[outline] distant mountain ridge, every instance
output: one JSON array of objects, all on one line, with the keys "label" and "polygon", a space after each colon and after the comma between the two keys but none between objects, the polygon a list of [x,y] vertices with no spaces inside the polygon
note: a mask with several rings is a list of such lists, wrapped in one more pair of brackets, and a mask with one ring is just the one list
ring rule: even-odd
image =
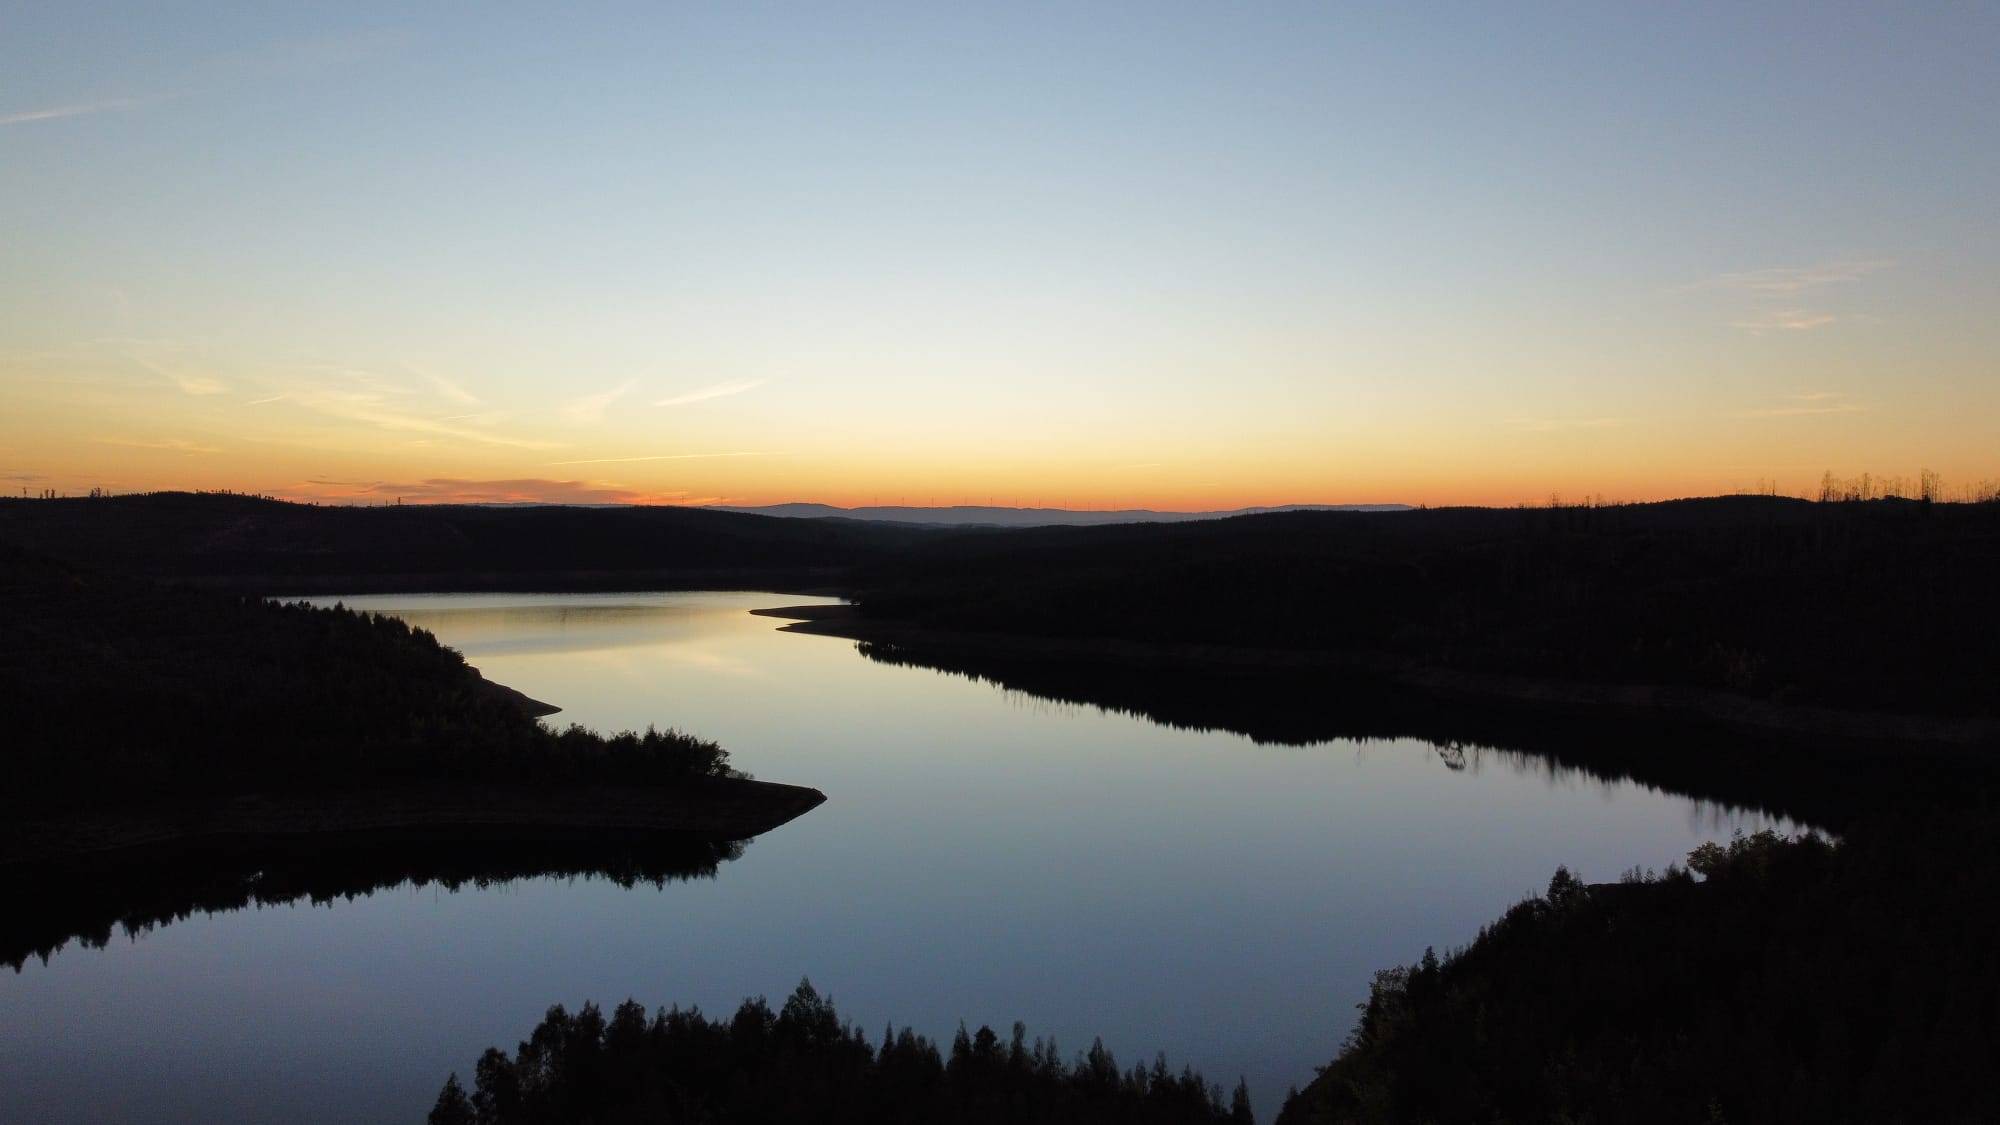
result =
[{"label": "distant mountain ridge", "polygon": [[1162,511],[1147,509],[1089,510],[964,505],[941,507],[889,505],[843,508],[821,503],[798,502],[759,506],[711,506],[711,510],[786,518],[840,518],[867,521],[962,527],[1012,527],[1079,526],[1138,523],[1174,523],[1296,511],[1333,511],[1388,512],[1414,510],[1407,504],[1290,505],[1193,512]]}]

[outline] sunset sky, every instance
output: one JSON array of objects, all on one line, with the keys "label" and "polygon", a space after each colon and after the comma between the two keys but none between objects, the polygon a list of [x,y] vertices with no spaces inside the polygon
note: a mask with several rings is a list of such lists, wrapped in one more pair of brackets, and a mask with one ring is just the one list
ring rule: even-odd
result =
[{"label": "sunset sky", "polygon": [[835,6],[243,5],[226,10],[45,4],[0,7],[0,481],[8,491],[227,487],[297,498],[1009,504],[1199,508],[1310,502],[1510,503],[1589,494],[1637,500],[1759,486],[1804,493],[1821,474],[1943,472],[1949,487],[2000,476],[2000,5],[986,5]]}]

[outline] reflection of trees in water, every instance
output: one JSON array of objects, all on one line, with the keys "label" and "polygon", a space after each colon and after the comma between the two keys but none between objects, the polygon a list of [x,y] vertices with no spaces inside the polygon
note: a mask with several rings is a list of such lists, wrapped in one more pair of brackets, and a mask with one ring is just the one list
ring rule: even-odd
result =
[{"label": "reflection of trees in water", "polygon": [[1630,784],[1691,799],[1693,818],[1726,828],[1746,811],[1833,827],[1851,819],[1887,795],[1949,795],[1966,770],[1940,759],[1763,739],[1667,721],[1596,718],[1517,708],[1457,704],[1361,675],[1238,672],[1132,667],[1098,661],[994,657],[923,646],[862,641],[857,651],[874,662],[923,668],[993,686],[1013,697],[1037,698],[1063,715],[1089,710],[1141,719],[1177,730],[1232,733],[1262,745],[1313,747],[1417,741],[1426,744],[1448,770],[1476,775],[1490,763],[1555,784]]},{"label": "reflection of trees in water", "polygon": [[90,949],[106,946],[115,931],[134,936],[196,915],[305,901],[320,905],[404,887],[482,888],[540,877],[603,879],[627,888],[714,877],[721,863],[741,857],[748,844],[663,834],[563,833],[541,837],[491,833],[437,835],[400,832],[244,841],[240,839],[162,849],[139,849],[62,864],[0,870],[0,901],[8,904],[0,922],[0,959],[19,971],[30,956],[46,961],[73,940]]}]

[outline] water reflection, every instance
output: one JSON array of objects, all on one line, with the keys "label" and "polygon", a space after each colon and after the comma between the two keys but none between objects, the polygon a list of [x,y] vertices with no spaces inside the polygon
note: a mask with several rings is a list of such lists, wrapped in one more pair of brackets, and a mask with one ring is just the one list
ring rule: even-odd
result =
[{"label": "water reflection", "polygon": [[720,864],[741,857],[749,843],[663,833],[490,831],[474,828],[449,832],[376,832],[291,836],[132,849],[55,864],[0,868],[0,901],[14,904],[0,921],[0,960],[19,971],[31,957],[47,961],[72,940],[84,948],[103,949],[117,932],[131,939],[191,916],[306,901],[319,906],[395,888],[485,889],[515,881],[542,877],[600,879],[624,888],[714,877]]},{"label": "water reflection", "polygon": [[874,663],[920,668],[993,686],[1015,705],[1045,716],[1094,712],[1132,717],[1175,730],[1237,734],[1259,745],[1297,747],[1425,742],[1445,769],[1477,775],[1487,763],[1554,781],[1581,776],[1612,785],[1635,783],[1707,805],[1711,824],[1745,812],[1835,827],[1888,793],[1920,787],[1948,792],[1959,775],[1949,762],[1894,763],[1864,748],[1814,746],[1672,722],[1668,719],[1602,718],[1495,706],[1457,704],[1363,675],[1199,672],[1168,668],[1130,668],[1088,660],[1019,660],[916,644],[861,641],[855,650]]}]

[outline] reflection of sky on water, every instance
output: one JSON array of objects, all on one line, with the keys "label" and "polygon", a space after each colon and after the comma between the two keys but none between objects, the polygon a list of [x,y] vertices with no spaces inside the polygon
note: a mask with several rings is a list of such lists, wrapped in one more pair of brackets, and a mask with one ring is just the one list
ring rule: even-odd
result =
[{"label": "reflection of sky on water", "polygon": [[808,975],[857,1023],[876,1030],[888,1019],[947,1037],[958,1023],[1023,1021],[1074,1050],[1099,1033],[1128,1064],[1161,1050],[1227,1084],[1246,1074],[1263,1115],[1333,1053],[1373,970],[1459,943],[1566,862],[1592,880],[1666,862],[1746,821],[1722,809],[1469,748],[1461,771],[1430,745],[1402,740],[1276,748],[1026,696],[925,669],[871,663],[840,639],[785,634],[745,609],[806,601],[793,595],[721,594],[370,596],[346,604],[401,614],[459,648],[492,678],[565,708],[554,720],[605,728],[675,726],[721,740],[753,774],[823,788],[829,803],[756,842],[711,880],[626,891],[603,881],[538,879],[479,891],[398,890],[326,906],[282,906],[193,919],[96,952],[71,948],[0,983],[0,1119],[419,1119],[448,1070],[464,1073],[487,1044],[513,1045],[552,1002],[640,1000],[726,1011],[748,993],[780,996]]}]

